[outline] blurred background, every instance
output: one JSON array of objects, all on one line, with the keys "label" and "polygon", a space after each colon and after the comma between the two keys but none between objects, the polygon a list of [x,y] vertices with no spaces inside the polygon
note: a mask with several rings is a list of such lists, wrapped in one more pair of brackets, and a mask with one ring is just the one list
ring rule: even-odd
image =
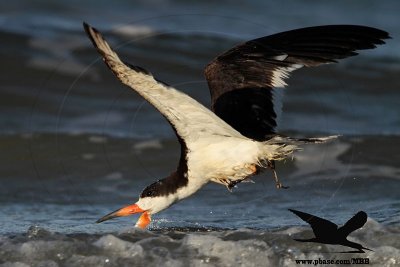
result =
[{"label": "blurred background", "polygon": [[375,27],[389,32],[393,39],[374,50],[362,51],[359,56],[344,60],[338,64],[296,71],[288,81],[289,87],[285,90],[279,128],[281,133],[299,136],[341,134],[341,139],[325,145],[309,146],[290,160],[278,164],[278,175],[289,190],[276,190],[271,173],[267,171],[254,179],[256,184],[241,184],[230,193],[220,185],[208,185],[194,196],[155,216],[152,228],[175,227],[257,228],[276,229],[302,223],[285,209],[293,208],[320,215],[342,224],[358,210],[364,210],[375,220],[387,225],[398,223],[400,218],[399,188],[400,184],[400,106],[400,34],[400,1],[308,1],[191,1],[169,0],[123,1],[20,1],[0,2],[0,109],[0,195],[2,234],[21,233],[34,224],[53,231],[68,233],[84,232],[97,233],[111,231],[134,224],[136,218],[125,218],[97,225],[92,222],[107,213],[136,200],[142,189],[152,182],[166,176],[175,169],[179,155],[179,145],[169,125],[161,115],[132,91],[121,85],[103,63],[83,31],[82,22],[86,21],[100,30],[125,61],[144,67],[161,80],[187,93],[209,107],[210,103],[208,88],[203,75],[203,67],[217,55],[243,41],[295,28],[328,24],[357,24]]}]

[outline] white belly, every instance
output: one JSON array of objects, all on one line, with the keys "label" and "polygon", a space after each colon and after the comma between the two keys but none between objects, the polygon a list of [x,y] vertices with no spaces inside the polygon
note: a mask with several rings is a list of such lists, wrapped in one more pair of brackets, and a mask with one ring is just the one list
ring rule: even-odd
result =
[{"label": "white belly", "polygon": [[258,163],[259,154],[259,143],[249,139],[242,139],[231,137],[225,137],[217,136],[210,139],[203,139],[196,142],[189,147],[188,160],[189,176],[197,180],[207,181],[223,178],[234,180],[242,179],[248,176],[254,171],[251,167]]}]

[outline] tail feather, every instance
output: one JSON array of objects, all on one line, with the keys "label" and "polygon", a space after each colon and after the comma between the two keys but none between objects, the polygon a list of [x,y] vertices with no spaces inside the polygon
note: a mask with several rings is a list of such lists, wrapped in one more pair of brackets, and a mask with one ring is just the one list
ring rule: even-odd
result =
[{"label": "tail feather", "polygon": [[273,139],[269,140],[261,143],[261,155],[260,159],[265,160],[271,161],[272,160],[282,160],[286,158],[291,154],[296,151],[300,150],[302,149],[295,144],[285,143],[281,141],[277,142],[273,141]]},{"label": "tail feather", "polygon": [[287,144],[294,144],[298,145],[303,144],[318,144],[328,142],[338,138],[341,135],[334,135],[321,137],[303,138],[296,138],[292,137],[280,136],[278,135],[271,139],[272,140],[277,143],[281,142]]},{"label": "tail feather", "polygon": [[318,144],[327,142],[336,139],[340,135],[335,135],[323,137],[303,138],[296,138],[281,136],[277,135],[267,141],[262,142],[262,149],[261,153],[263,158],[269,160],[283,160],[296,151],[302,150],[298,145],[307,144]]},{"label": "tail feather", "polygon": [[337,138],[341,136],[339,135],[333,135],[329,136],[322,137],[304,138],[292,138],[290,137],[287,139],[291,140],[296,141],[294,142],[301,144],[299,143],[307,144],[312,143],[316,144],[328,142]]}]

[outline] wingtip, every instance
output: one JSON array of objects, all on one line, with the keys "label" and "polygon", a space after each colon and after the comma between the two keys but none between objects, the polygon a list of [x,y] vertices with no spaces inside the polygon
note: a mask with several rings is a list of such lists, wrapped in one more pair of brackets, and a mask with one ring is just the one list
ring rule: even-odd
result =
[{"label": "wingtip", "polygon": [[86,22],[84,20],[83,25],[83,27],[88,37],[89,37],[93,44],[96,44],[94,39],[93,34],[94,33],[99,32],[96,29],[91,26]]},{"label": "wingtip", "polygon": [[367,213],[361,210],[357,212],[354,216],[359,218],[362,217],[366,220],[368,217]]},{"label": "wingtip", "polygon": [[296,215],[298,215],[298,213],[299,211],[292,209],[288,209],[288,210]]},{"label": "wingtip", "polygon": [[90,25],[90,24],[84,21],[83,20],[82,24],[86,32],[95,31],[93,32],[98,32],[98,30]]},{"label": "wingtip", "polygon": [[92,42],[96,43],[94,41],[94,37],[95,35],[99,35],[99,31],[95,28],[90,25],[86,22],[83,22],[83,27],[86,33],[92,41]]},{"label": "wingtip", "polygon": [[87,23],[83,21],[83,27],[87,35],[91,41],[94,46],[103,57],[105,60],[105,57],[113,57],[114,60],[119,60],[118,56],[115,53],[102,35],[98,30]]},{"label": "wingtip", "polygon": [[90,26],[87,22],[83,21],[83,27],[86,33],[90,36],[90,30],[94,28]]},{"label": "wingtip", "polygon": [[363,219],[365,222],[366,222],[368,218],[368,217],[367,213],[361,210],[362,211],[360,211],[355,215],[360,217],[361,215]]},{"label": "wingtip", "polygon": [[386,31],[382,30],[379,31],[381,31],[381,35],[380,37],[382,38],[380,38],[383,43],[382,44],[386,43],[382,40],[388,39],[392,39],[392,36],[390,36],[390,33]]}]

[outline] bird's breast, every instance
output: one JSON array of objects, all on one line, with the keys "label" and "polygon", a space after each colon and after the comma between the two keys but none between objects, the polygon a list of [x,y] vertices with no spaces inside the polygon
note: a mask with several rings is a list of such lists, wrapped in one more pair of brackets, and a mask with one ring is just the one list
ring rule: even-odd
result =
[{"label": "bird's breast", "polygon": [[237,177],[237,179],[245,177],[254,172],[254,165],[258,163],[259,148],[257,142],[249,139],[229,137],[219,138],[212,140],[200,140],[191,147],[187,157],[188,163],[188,172],[191,179],[203,180],[207,182],[220,177]]}]

